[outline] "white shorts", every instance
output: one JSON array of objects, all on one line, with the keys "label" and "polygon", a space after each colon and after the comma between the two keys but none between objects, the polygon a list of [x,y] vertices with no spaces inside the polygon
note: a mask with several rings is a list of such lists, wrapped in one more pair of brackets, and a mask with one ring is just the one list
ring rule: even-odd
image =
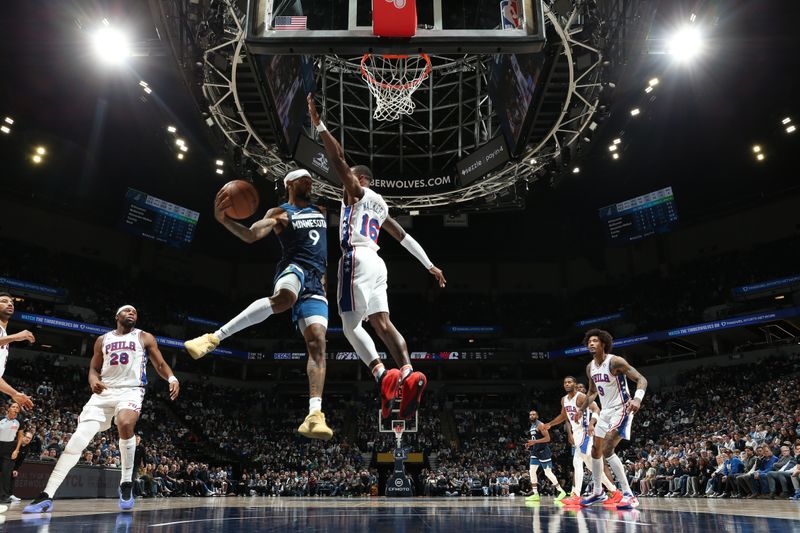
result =
[{"label": "white shorts", "polygon": [[[582,457],[586,456],[591,458],[591,453],[593,445],[593,437],[588,435],[588,433],[581,435],[577,435],[573,433],[574,442],[575,446],[575,455]],[[581,438],[578,441],[576,437]]]},{"label": "white shorts", "polygon": [[620,437],[627,440],[631,439],[631,429],[633,418],[633,414],[629,412],[627,408],[622,407],[606,409],[601,410],[595,429],[595,437],[604,438],[606,434],[614,430],[618,431]]},{"label": "white shorts", "polygon": [[82,421],[97,421],[101,423],[101,432],[111,427],[112,418],[118,414],[120,410],[131,410],[140,413],[145,393],[145,387],[121,387],[119,388],[107,388],[100,394],[93,394],[90,399],[84,407],[79,417],[79,423]]},{"label": "white shorts", "polygon": [[386,267],[384,262],[376,252],[366,247],[355,247],[343,255],[339,263],[339,280],[338,301],[340,313],[355,311],[362,314],[362,319],[379,312],[389,312],[387,292],[388,284],[388,276]]}]

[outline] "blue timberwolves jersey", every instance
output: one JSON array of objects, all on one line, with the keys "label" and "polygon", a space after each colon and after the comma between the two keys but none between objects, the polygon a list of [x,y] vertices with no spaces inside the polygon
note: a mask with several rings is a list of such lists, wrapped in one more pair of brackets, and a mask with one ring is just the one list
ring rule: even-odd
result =
[{"label": "blue timberwolves jersey", "polygon": [[[546,443],[538,443],[530,448],[530,453],[532,457],[536,457],[540,459],[549,459],[551,456],[551,451],[549,445]],[[536,440],[542,438],[543,435],[540,428],[543,423],[538,419],[534,424],[531,425],[530,432],[530,440]]]},{"label": "blue timberwolves jersey", "polygon": [[305,269],[315,271],[321,276],[325,274],[327,267],[327,225],[326,218],[318,206],[312,204],[304,208],[285,203],[279,207],[286,211],[288,216],[288,224],[277,236],[282,248],[282,256],[276,270],[280,272],[292,263],[297,264]]}]

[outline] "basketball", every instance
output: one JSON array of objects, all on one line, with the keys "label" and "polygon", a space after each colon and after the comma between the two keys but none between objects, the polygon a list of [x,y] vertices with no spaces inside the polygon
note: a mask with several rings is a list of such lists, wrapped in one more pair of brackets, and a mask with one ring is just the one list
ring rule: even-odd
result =
[{"label": "basketball", "polygon": [[257,191],[251,183],[241,180],[234,180],[225,184],[221,190],[228,194],[232,205],[225,210],[225,215],[233,219],[244,219],[253,215],[257,210],[259,203],[259,196]]}]

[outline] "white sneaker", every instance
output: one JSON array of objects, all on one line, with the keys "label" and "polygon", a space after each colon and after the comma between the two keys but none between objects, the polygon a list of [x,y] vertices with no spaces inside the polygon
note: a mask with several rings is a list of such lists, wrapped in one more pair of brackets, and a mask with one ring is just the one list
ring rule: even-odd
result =
[{"label": "white sneaker", "polygon": [[635,495],[628,493],[624,493],[621,501],[617,505],[617,510],[624,510],[633,509],[639,506],[639,502]]},{"label": "white sneaker", "polygon": [[6,505],[0,505],[0,514],[4,513],[8,510],[8,506]]},{"label": "white sneaker", "polygon": [[13,495],[12,494],[9,498],[13,501],[11,502],[17,502],[21,501],[21,499]]}]

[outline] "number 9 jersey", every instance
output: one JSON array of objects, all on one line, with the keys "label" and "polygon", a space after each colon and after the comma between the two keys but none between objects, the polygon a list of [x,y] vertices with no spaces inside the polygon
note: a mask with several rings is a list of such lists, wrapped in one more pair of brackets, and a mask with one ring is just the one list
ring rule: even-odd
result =
[{"label": "number 9 jersey", "polygon": [[120,335],[112,330],[105,334],[102,341],[103,359],[103,365],[101,371],[101,380],[108,388],[144,387],[147,383],[147,354],[141,338],[141,330],[134,328],[128,334]]},{"label": "number 9 jersey", "polygon": [[374,251],[378,251],[379,247],[377,243],[381,227],[388,216],[388,206],[382,196],[368,188],[363,188],[364,196],[352,205],[346,205],[342,201],[340,225],[340,242],[343,254],[355,247],[366,247]]}]

